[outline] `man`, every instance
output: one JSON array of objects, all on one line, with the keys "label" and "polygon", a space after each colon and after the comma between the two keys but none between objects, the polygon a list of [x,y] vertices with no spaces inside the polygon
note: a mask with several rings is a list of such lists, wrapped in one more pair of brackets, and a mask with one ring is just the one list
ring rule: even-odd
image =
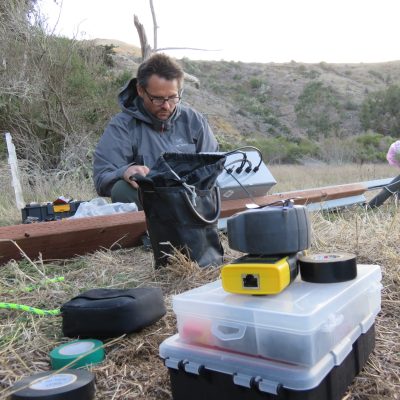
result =
[{"label": "man", "polygon": [[129,81],[119,94],[119,102],[122,112],[114,116],[106,128],[96,148],[94,155],[94,181],[97,192],[101,196],[111,196],[112,202],[135,202],[140,210],[142,209],[137,192],[138,185],[131,177],[136,174],[146,176],[158,157],[164,152],[175,152],[192,153],[217,151],[218,144],[205,118],[195,110],[180,103],[183,89],[183,70],[176,62],[166,55],[162,54],[155,54],[139,66],[137,77]]}]

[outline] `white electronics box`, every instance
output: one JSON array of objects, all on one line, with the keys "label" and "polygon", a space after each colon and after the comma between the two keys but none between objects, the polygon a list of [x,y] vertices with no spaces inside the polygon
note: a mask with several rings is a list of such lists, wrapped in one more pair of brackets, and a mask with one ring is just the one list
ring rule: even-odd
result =
[{"label": "white electronics box", "polygon": [[221,197],[221,201],[245,198],[257,197],[266,195],[272,186],[276,184],[276,181],[263,161],[260,153],[256,151],[237,151],[239,152],[228,155],[225,164],[225,170],[218,176],[216,184],[220,189]]}]

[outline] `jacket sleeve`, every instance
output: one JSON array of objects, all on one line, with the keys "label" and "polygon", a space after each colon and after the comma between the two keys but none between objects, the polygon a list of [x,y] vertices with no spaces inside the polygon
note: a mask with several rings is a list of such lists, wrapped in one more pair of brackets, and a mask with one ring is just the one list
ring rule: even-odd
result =
[{"label": "jacket sleeve", "polygon": [[99,195],[110,197],[112,188],[116,181],[122,178],[125,171],[129,166],[135,164],[134,160],[136,155],[133,144],[131,141],[127,125],[116,115],[107,126],[95,149],[93,160],[93,178],[96,190]]},{"label": "jacket sleeve", "polygon": [[198,132],[197,137],[196,152],[215,152],[219,150],[219,145],[214,135],[210,126],[204,116],[201,116],[200,121],[200,128]]}]

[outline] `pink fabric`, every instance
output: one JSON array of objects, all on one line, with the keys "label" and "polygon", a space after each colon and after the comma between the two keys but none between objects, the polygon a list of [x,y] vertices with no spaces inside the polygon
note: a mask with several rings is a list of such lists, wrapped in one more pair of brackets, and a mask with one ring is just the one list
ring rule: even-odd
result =
[{"label": "pink fabric", "polygon": [[386,157],[390,165],[399,167],[400,169],[400,140],[398,140],[391,145],[389,149]]}]

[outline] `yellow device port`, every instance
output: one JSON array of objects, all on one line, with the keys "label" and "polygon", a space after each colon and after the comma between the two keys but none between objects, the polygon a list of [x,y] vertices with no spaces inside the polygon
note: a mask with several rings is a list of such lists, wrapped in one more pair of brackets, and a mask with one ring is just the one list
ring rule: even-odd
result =
[{"label": "yellow device port", "polygon": [[280,292],[290,284],[296,277],[298,273],[297,258],[297,254],[286,256],[267,257],[248,255],[235,260],[231,263],[223,266],[221,273],[222,285],[225,291],[232,293],[257,295],[276,294]]}]

